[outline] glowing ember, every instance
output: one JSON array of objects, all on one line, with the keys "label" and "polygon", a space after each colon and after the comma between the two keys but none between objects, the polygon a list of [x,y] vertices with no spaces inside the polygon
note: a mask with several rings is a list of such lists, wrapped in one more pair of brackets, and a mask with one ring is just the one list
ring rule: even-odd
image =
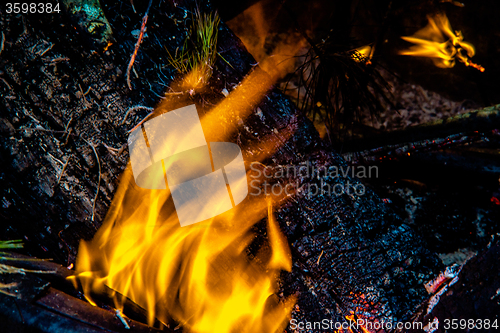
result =
[{"label": "glowing ember", "polygon": [[[129,166],[123,175],[118,189],[104,223],[91,242],[82,241],[76,264],[77,276],[73,277],[75,284],[79,281],[87,298],[92,303],[90,293],[98,293],[106,286],[129,298],[148,311],[148,324],[153,325],[156,319],[169,326],[180,324],[185,332],[281,332],[286,326],[295,300],[294,296],[283,300],[276,295],[280,270],[290,271],[292,266],[291,256],[286,237],[281,232],[272,214],[272,200],[261,197],[249,196],[238,206],[209,220],[181,227],[169,191],[144,189],[137,186]],[[217,106],[200,120],[208,141],[225,141],[232,130],[220,131],[221,118],[235,117],[239,119],[245,119],[265,93],[273,79],[259,70],[255,70]],[[267,216],[267,242],[255,253],[250,256],[249,246],[256,237],[252,229],[253,225]],[[117,293],[114,300],[117,310],[123,310],[124,298]],[[271,155],[277,147],[263,140],[262,144]],[[283,138],[287,139],[288,134],[284,131]]]},{"label": "glowing ember", "polygon": [[475,52],[474,46],[467,42],[463,41],[463,34],[459,31],[453,31],[446,15],[442,14],[438,14],[433,17],[428,16],[429,25],[418,31],[412,36],[406,36],[401,38],[416,45],[406,50],[400,51],[399,54],[404,55],[427,57],[431,58],[436,66],[443,68],[450,68],[455,65],[456,59],[468,66],[470,66],[484,72],[485,69],[481,66],[470,61],[470,58],[474,56]]}]

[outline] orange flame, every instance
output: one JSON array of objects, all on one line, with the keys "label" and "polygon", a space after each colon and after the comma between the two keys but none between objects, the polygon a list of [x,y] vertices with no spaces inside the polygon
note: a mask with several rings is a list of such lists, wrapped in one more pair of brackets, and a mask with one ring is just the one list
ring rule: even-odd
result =
[{"label": "orange flame", "polygon": [[113,43],[112,42],[108,42],[103,51],[106,52],[108,50],[111,45],[113,45]]},{"label": "orange flame", "polygon": [[445,14],[436,14],[434,17],[428,16],[429,25],[416,32],[413,36],[405,36],[401,38],[416,45],[406,50],[400,51],[399,54],[404,55],[408,55],[432,58],[435,65],[442,68],[450,68],[455,65],[456,59],[468,66],[470,66],[484,72],[485,69],[481,66],[470,61],[470,58],[474,56],[475,52],[474,46],[470,43],[463,41],[463,34],[459,31],[453,32],[448,19]]},{"label": "orange flame", "polygon": [[[179,223],[169,190],[149,190],[140,188],[136,185],[129,166],[122,176],[120,184],[104,223],[90,243],[82,240],[76,264],[77,275],[72,277],[75,284],[80,281],[88,301],[95,305],[90,297],[91,292],[97,293],[106,286],[120,293],[115,296],[115,308],[122,310],[124,302],[122,294],[147,310],[150,326],[157,319],[166,325],[181,324],[185,332],[277,332],[285,328],[295,301],[295,297],[280,299],[276,294],[280,270],[290,271],[292,266],[290,250],[286,238],[281,232],[272,212],[272,200],[249,195],[242,203],[231,210],[210,220],[182,227]],[[202,126],[208,141],[216,137],[221,140],[231,135],[231,130],[227,128],[227,118],[245,119],[265,94],[273,79],[257,68],[222,102],[202,118]],[[267,216],[267,243],[250,259],[248,248],[256,236],[252,230],[253,225]],[[280,144],[270,140],[264,144],[267,154],[272,154]],[[284,131],[281,136],[285,140],[293,133]]]},{"label": "orange flame", "polygon": [[[267,72],[282,78],[287,74],[293,72],[296,66],[296,56],[307,43],[305,39],[298,32],[290,31],[286,33],[275,33],[270,25],[276,18],[277,13],[266,11],[264,2],[259,1],[246,9],[234,18],[227,22],[230,29],[235,32],[255,59],[259,62],[260,67]],[[273,36],[272,50],[270,50],[271,45],[265,41],[269,36]]]}]

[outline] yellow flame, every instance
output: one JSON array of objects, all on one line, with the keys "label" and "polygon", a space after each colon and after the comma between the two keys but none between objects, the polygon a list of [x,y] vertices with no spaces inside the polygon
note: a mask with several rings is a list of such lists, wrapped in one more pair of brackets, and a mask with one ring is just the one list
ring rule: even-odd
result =
[{"label": "yellow flame", "polygon": [[367,64],[371,64],[371,59],[373,54],[371,45],[365,45],[355,49],[351,56],[356,62],[364,62]]},{"label": "yellow flame", "polygon": [[[282,79],[285,75],[294,71],[296,67],[296,55],[308,44],[303,36],[297,32],[293,31],[277,34],[273,29],[269,22],[273,22],[276,18],[277,13],[266,11],[265,2],[259,1],[246,9],[228,22],[227,23],[230,29],[236,33],[253,57],[258,61],[261,68],[272,75],[276,75]],[[273,40],[272,46],[265,40],[272,36]]]},{"label": "yellow flame", "polygon": [[399,54],[404,55],[427,57],[431,58],[436,66],[443,68],[450,68],[454,66],[457,59],[464,64],[475,68],[483,72],[485,68],[470,61],[470,58],[474,56],[475,52],[474,46],[470,43],[463,41],[463,34],[459,31],[453,32],[448,19],[445,14],[437,14],[434,16],[428,16],[429,25],[416,32],[413,36],[405,36],[401,38],[416,45],[406,50],[400,51]]},{"label": "yellow flame", "polygon": [[[156,319],[167,325],[179,323],[185,332],[278,332],[285,328],[295,301],[293,296],[283,299],[276,295],[280,270],[290,271],[292,266],[290,250],[286,238],[281,232],[272,212],[272,201],[268,198],[249,196],[240,204],[231,210],[210,220],[182,227],[180,226],[169,190],[149,190],[140,188],[136,185],[129,165],[122,177],[119,187],[103,224],[91,242],[82,241],[76,263],[77,275],[73,279],[74,283],[80,282],[87,298],[94,305],[90,295],[102,292],[106,286],[129,298],[148,311],[148,323],[152,326]],[[260,70],[255,70],[222,102],[201,119],[207,142],[214,138],[223,139],[232,134],[220,120],[235,117],[242,119],[248,116],[270,86],[274,79]],[[267,216],[267,246],[263,246],[255,255],[249,256],[249,246],[256,236],[252,230],[253,225]],[[283,142],[275,140],[259,143],[267,149],[258,159],[264,159],[274,152]],[[124,298],[117,294],[114,298],[116,309],[123,310]],[[285,140],[294,133],[283,131],[280,136]]]},{"label": "yellow flame", "polygon": [[270,245],[272,253],[271,258],[269,262],[269,267],[279,270],[281,269],[290,272],[292,268],[291,254],[288,245],[287,240],[284,236],[280,231],[278,223],[275,220],[272,211],[272,201],[268,198],[268,218],[267,231]]}]

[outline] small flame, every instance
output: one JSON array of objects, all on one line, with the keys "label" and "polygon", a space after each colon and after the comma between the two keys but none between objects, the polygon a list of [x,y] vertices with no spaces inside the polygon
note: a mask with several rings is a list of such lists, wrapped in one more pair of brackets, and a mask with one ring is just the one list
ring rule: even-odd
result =
[{"label": "small flame", "polygon": [[[303,36],[297,32],[292,31],[277,34],[273,29],[270,23],[276,19],[275,15],[266,10],[264,2],[259,1],[246,9],[234,18],[227,22],[230,29],[235,32],[255,59],[259,62],[259,66],[271,75],[276,75],[281,78],[294,71],[296,67],[296,55],[308,44]],[[272,36],[272,45],[266,41]]]},{"label": "small flame", "polygon": [[106,52],[109,48],[112,44],[113,46],[113,43],[112,42],[108,42],[104,49],[104,52]]},{"label": "small flame", "polygon": [[371,64],[371,59],[373,55],[372,49],[374,48],[370,45],[365,45],[355,49],[351,56],[356,62],[363,62],[367,64],[367,65]]},{"label": "small flame", "polygon": [[463,34],[459,31],[453,32],[449,21],[445,14],[437,14],[434,16],[428,16],[429,25],[416,32],[413,36],[405,36],[401,38],[416,45],[406,50],[400,51],[399,54],[404,55],[427,57],[431,58],[437,67],[446,68],[454,67],[456,59],[468,66],[470,66],[484,72],[485,68],[470,61],[470,58],[474,56],[475,52],[474,46],[470,43],[463,41]]},{"label": "small flame", "polygon": [[[250,196],[233,209],[212,219],[187,226],[181,227],[168,190],[149,190],[140,188],[136,185],[129,166],[124,173],[110,209],[103,224],[91,242],[82,241],[76,264],[77,274],[72,280],[81,284],[87,299],[92,305],[91,293],[99,293],[106,286],[120,293],[115,295],[115,307],[122,311],[125,296],[148,311],[148,325],[153,325],[156,318],[165,325],[180,324],[185,332],[277,332],[285,329],[296,297],[281,298],[276,295],[280,270],[290,271],[292,267],[291,255],[286,238],[281,232],[272,212],[273,203],[270,198]],[[216,136],[221,142],[232,134],[229,129],[220,130],[221,118],[236,117],[244,120],[270,87],[273,78],[257,68],[218,105],[201,119],[203,129],[208,141]],[[267,216],[267,245],[262,246],[255,255],[249,256],[249,246],[256,237],[252,226]],[[259,143],[266,147],[266,153],[257,159],[264,160],[280,146],[274,139]],[[281,138],[287,140],[294,132],[283,131]]]}]

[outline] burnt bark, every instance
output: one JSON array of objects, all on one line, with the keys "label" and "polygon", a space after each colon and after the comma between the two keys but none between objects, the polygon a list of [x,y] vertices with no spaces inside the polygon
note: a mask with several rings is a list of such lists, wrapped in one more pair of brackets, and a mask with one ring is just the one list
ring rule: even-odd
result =
[{"label": "burnt bark", "polygon": [[[168,64],[166,48],[172,53],[182,44],[186,33],[186,23],[194,6],[193,1],[155,4],[150,10],[147,37],[142,44],[132,71],[132,90],[128,90],[124,74],[136,41],[131,33],[140,27],[145,4],[136,3],[136,14],[128,1],[100,1],[113,31],[113,44],[106,48],[75,23],[70,13],[50,16],[2,16],[6,40],[1,56],[2,78],[0,85],[2,96],[0,139],[3,239],[23,238],[26,242],[27,252],[32,255],[50,257],[64,265],[73,264],[79,240],[92,237],[103,219],[128,158],[127,132],[150,112],[145,108],[136,108],[124,119],[129,109],[135,106],[154,107],[169,88],[176,73]],[[293,254],[293,271],[283,275],[281,287],[285,295],[299,293],[299,299],[292,317],[298,320],[317,321],[324,319],[346,322],[346,316],[395,322],[408,319],[416,308],[427,296],[423,284],[432,278],[440,267],[419,236],[382,202],[368,187],[363,195],[312,195],[306,190],[283,200],[275,213],[282,229],[288,238]],[[268,92],[261,100],[251,105],[253,111],[242,124],[237,107],[220,117],[220,133],[235,129],[230,141],[241,145],[246,164],[274,151],[264,162],[268,166],[309,164],[315,167],[348,167],[342,157],[321,141],[311,122],[286,98],[269,84],[270,80],[253,83]],[[218,51],[225,59],[218,58],[212,78],[206,90],[170,98],[172,109],[186,102],[195,103],[202,115],[224,99],[223,89],[232,91],[251,71],[260,71],[239,40],[222,24],[219,33]],[[321,174],[295,178],[304,189],[323,185],[357,186],[361,181],[349,176],[330,177]],[[258,148],[263,139],[270,144],[265,148]]]}]

